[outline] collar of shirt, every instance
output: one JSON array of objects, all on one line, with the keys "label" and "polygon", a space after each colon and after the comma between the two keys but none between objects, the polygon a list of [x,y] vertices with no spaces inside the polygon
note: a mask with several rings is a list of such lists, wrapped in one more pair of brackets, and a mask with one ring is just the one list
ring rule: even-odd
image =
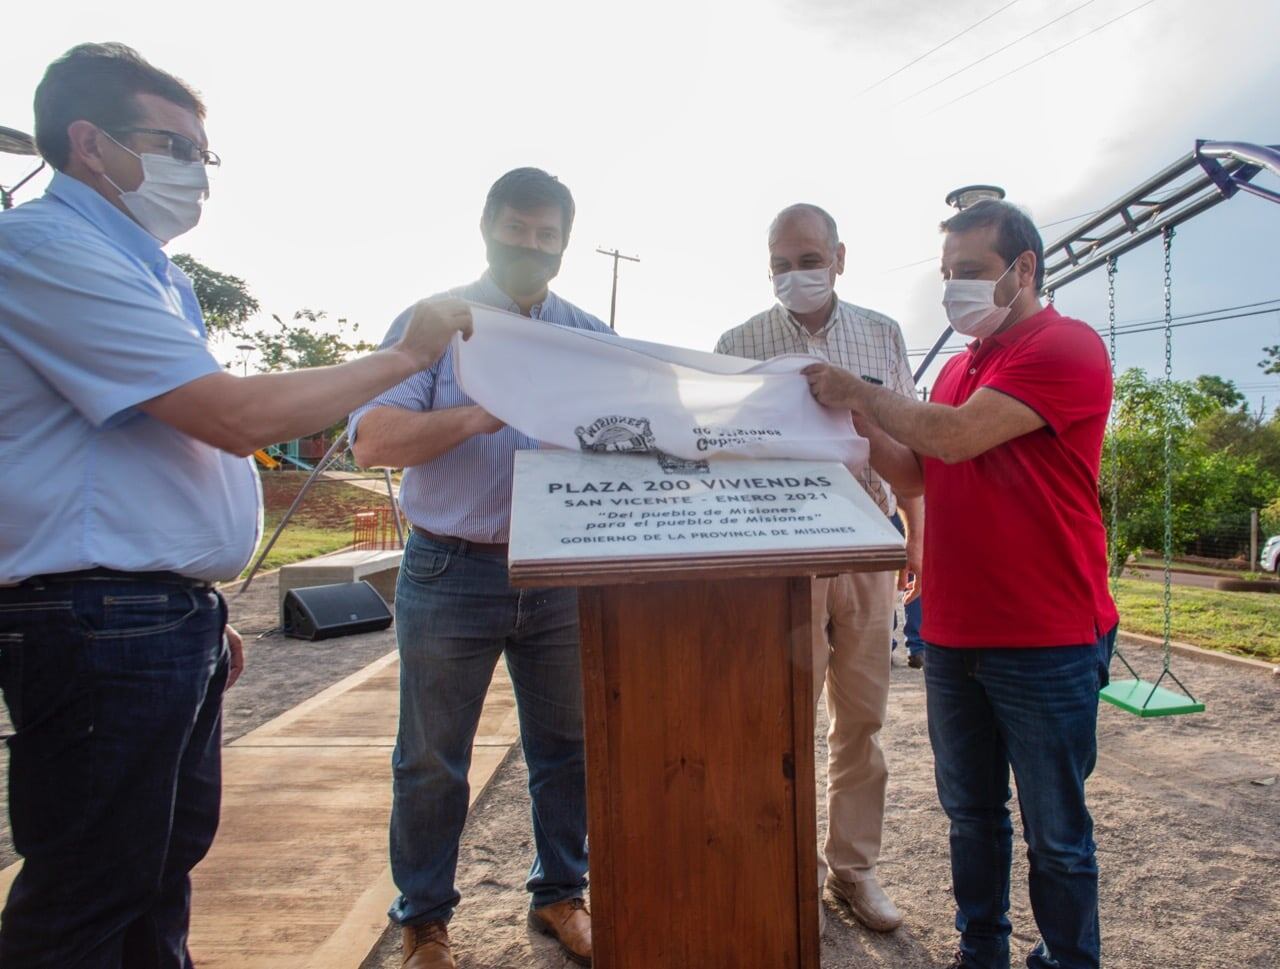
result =
[{"label": "collar of shirt", "polygon": [[827,321],[818,331],[811,333],[802,324],[797,321],[791,311],[780,303],[776,304],[781,308],[785,319],[800,337],[806,339],[812,339],[826,336],[838,319],[840,308],[840,299],[835,296],[830,314]]},{"label": "collar of shirt", "polygon": [[120,248],[153,270],[162,278],[168,278],[169,259],[156,239],[92,188],[81,181],[62,172],[55,173],[46,191],[83,218]]},{"label": "collar of shirt", "polygon": [[974,358],[981,358],[998,349],[1011,347],[1061,318],[1053,305],[1049,304],[1039,311],[1014,325],[1006,330],[980,341],[975,339],[966,347]]},{"label": "collar of shirt", "polygon": [[[490,271],[486,270],[471,288],[471,298],[479,303],[519,315],[525,315],[515,302],[494,280]],[[548,289],[546,296],[542,302],[534,304],[530,309],[529,318],[556,322],[558,297]]]}]

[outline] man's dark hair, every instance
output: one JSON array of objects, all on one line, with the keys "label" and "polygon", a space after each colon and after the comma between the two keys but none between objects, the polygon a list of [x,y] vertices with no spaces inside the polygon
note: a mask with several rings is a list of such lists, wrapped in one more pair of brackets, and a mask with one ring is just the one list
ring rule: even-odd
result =
[{"label": "man's dark hair", "polygon": [[202,120],[205,115],[205,106],[197,93],[181,80],[151,65],[133,49],[120,43],[88,43],[75,46],[49,66],[35,93],[35,139],[40,153],[53,168],[63,171],[70,160],[69,124],[83,119],[108,132],[135,125],[143,117],[135,96],[149,93],[191,111]]},{"label": "man's dark hair", "polygon": [[521,167],[508,172],[499,178],[492,186],[486,198],[482,219],[486,231],[492,228],[493,223],[502,207],[507,205],[516,210],[526,212],[543,206],[558,205],[562,213],[562,242],[566,247],[576,212],[573,198],[568,188],[555,177],[540,169],[531,167]]},{"label": "man's dark hair", "polygon": [[1035,285],[1037,294],[1042,287],[1045,273],[1042,238],[1028,214],[1018,206],[1004,200],[984,199],[972,204],[940,224],[940,231],[944,233],[961,232],[994,226],[998,227],[995,248],[1007,266],[1024,252],[1031,251],[1036,259]]}]

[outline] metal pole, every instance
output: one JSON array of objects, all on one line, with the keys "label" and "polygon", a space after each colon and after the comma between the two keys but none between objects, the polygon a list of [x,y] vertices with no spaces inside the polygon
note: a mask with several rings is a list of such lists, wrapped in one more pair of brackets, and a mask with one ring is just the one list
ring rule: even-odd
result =
[{"label": "metal pole", "polygon": [[612,285],[609,323],[611,330],[616,329],[615,325],[616,311],[616,301],[618,281],[618,272],[619,260],[616,254],[613,260]]},{"label": "metal pole", "polygon": [[1255,571],[1260,571],[1260,565],[1258,557],[1259,531],[1259,510],[1255,508],[1250,510],[1250,554],[1249,558],[1250,570]]},{"label": "metal pole", "polygon": [[617,249],[609,250],[597,248],[596,252],[613,258],[613,270],[611,299],[609,323],[611,329],[615,329],[616,303],[618,280],[618,270],[619,260],[623,259],[639,263],[640,258],[623,255]]},{"label": "metal pole", "polygon": [[342,432],[317,464],[275,530],[273,534],[260,553],[244,582],[235,594],[242,595],[248,588],[280,535],[314,483],[323,472],[336,453],[344,444],[347,438],[347,429]]},{"label": "metal pole", "polygon": [[398,501],[395,492],[390,468],[384,468],[384,477],[388,492],[399,548],[404,549],[405,543]]}]

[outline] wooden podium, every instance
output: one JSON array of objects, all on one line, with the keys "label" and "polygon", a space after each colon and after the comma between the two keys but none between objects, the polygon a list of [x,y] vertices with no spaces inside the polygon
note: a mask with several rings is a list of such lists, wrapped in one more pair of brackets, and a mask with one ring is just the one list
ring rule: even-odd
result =
[{"label": "wooden podium", "polygon": [[783,461],[722,461],[669,473],[651,456],[585,455],[543,451],[517,453],[510,570],[513,586],[579,586],[587,759],[592,919],[595,969],[819,969],[815,815],[812,576],[896,569],[906,563],[902,540],[848,472],[838,464]]}]

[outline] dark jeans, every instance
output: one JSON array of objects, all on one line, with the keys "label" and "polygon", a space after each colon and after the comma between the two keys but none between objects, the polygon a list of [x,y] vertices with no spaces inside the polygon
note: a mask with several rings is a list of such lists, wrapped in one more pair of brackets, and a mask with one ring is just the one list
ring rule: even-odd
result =
[{"label": "dark jeans", "polygon": [[1092,820],[1085,801],[1085,782],[1095,766],[1098,691],[1106,682],[1115,629],[1091,644],[1054,648],[954,649],[928,644],[925,671],[929,732],[935,758],[935,776],[940,801],[949,818],[952,874],[964,965],[976,969],[1008,969],[1010,924],[1008,918],[1012,832],[1008,807],[1010,766],[1017,782],[1018,802],[1028,849],[1030,900],[1041,938],[1025,962],[1032,969],[1094,969],[1100,965],[1097,874]]},{"label": "dark jeans", "polygon": [[184,969],[192,964],[186,948],[191,891],[188,873],[205,855],[217,828],[220,793],[221,700],[227,673],[223,636],[226,608],[217,592],[174,582],[112,578],[43,581],[0,590],[0,682],[15,730],[9,745],[10,812],[14,844],[23,861],[0,920],[0,965],[7,969]]},{"label": "dark jeans", "polygon": [[460,898],[455,886],[459,839],[467,816],[472,745],[496,662],[504,656],[515,694],[522,746],[528,768],[535,855],[527,883],[534,907],[585,894],[587,863],[587,829],[581,677],[576,590],[570,589],[515,589],[509,585],[505,559],[464,546],[455,548],[414,533],[407,544],[396,590],[396,628],[401,662],[399,730],[393,758],[393,804],[390,831],[392,874],[401,893],[389,913],[396,922],[408,925],[450,917]]}]

